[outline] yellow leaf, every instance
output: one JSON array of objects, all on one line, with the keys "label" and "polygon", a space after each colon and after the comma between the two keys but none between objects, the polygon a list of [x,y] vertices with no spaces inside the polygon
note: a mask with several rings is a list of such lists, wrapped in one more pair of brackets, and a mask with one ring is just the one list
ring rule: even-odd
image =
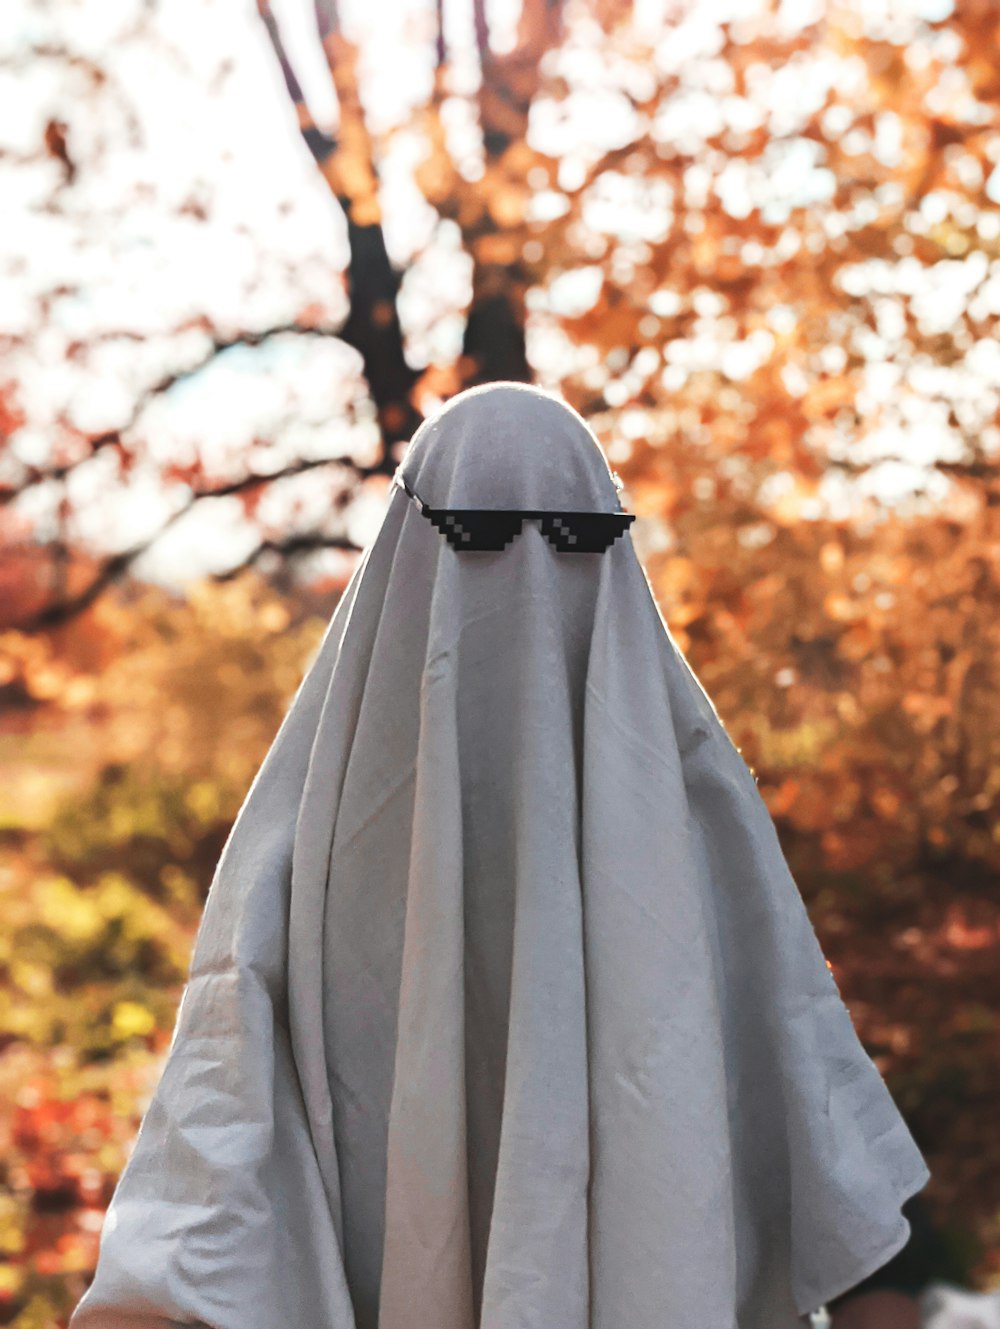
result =
[{"label": "yellow leaf", "polygon": [[126,1000],[118,1002],[113,1009],[112,1018],[112,1031],[115,1038],[122,1040],[137,1036],[142,1037],[152,1032],[156,1025],[156,1018],[150,1010],[138,1003]]}]

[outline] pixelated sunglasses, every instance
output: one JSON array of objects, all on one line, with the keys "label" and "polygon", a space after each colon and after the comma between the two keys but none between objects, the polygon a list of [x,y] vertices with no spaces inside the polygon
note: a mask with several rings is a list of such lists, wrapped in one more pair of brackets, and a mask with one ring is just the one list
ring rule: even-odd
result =
[{"label": "pixelated sunglasses", "polygon": [[464,551],[501,551],[520,533],[524,519],[540,520],[542,533],[551,545],[560,552],[603,553],[620,536],[635,519],[634,514],[619,512],[483,509],[435,509],[425,504],[398,472],[395,479],[424,515],[446,538],[454,549]]}]

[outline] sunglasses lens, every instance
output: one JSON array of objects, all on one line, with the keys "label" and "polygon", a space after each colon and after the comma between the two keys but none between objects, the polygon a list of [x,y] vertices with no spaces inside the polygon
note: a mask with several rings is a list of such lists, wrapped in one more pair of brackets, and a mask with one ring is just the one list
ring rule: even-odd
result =
[{"label": "sunglasses lens", "polygon": [[542,533],[556,549],[563,552],[603,553],[622,534],[633,519],[633,514],[609,513],[551,513],[542,518]]},{"label": "sunglasses lens", "polygon": [[520,515],[507,512],[486,510],[476,511],[465,510],[449,512],[443,510],[433,511],[425,509],[425,513],[437,529],[444,534],[454,549],[468,551],[500,551],[519,533],[522,523]]}]

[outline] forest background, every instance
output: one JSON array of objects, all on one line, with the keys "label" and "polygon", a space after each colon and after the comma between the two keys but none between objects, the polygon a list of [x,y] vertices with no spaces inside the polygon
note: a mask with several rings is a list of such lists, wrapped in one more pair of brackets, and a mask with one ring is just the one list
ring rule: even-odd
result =
[{"label": "forest background", "polygon": [[0,1324],[36,1329],[62,1325],[93,1271],[100,1220],[163,1061],[203,899],[226,835],[359,553],[378,525],[401,447],[423,415],[465,385],[504,377],[560,390],[592,423],[624,481],[636,544],[671,628],[757,778],[843,996],[933,1170],[926,1198],[947,1240],[948,1275],[983,1289],[1000,1283],[1000,724],[1000,8],[990,0],[495,0],[287,0],[283,6],[237,0],[8,0],[0,31]]}]

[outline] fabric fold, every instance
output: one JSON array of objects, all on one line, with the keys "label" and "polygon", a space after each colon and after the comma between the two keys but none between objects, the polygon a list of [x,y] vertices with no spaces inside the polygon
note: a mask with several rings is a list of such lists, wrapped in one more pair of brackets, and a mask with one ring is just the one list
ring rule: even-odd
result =
[{"label": "fabric fold", "polygon": [[[293,1051],[289,1020],[288,918],[295,830],[312,742],[364,567],[359,564],[240,810],[219,859],[202,917],[166,1063],[103,1225],[96,1277],[71,1318],[73,1329],[143,1329],[178,1324],[227,1329],[269,1329],[289,1323],[355,1329],[351,1298],[338,1250],[336,1230],[302,1091],[303,1064]],[[326,1158],[326,1172],[336,1171],[336,1158]]]}]

